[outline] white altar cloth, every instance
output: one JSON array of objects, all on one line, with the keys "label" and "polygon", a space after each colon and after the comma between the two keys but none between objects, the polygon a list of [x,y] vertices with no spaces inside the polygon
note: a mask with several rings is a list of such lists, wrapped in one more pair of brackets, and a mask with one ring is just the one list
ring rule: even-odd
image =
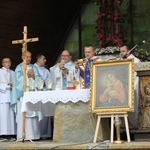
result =
[{"label": "white altar cloth", "polygon": [[66,103],[70,101],[71,102],[75,103],[79,101],[88,102],[90,97],[89,90],[90,89],[82,89],[78,90],[65,90],[47,91],[40,91],[24,92],[22,108],[21,107],[21,112],[32,111],[38,111],[40,112],[39,116],[39,120],[42,119],[43,116],[54,116],[55,110],[55,104],[58,102]]}]

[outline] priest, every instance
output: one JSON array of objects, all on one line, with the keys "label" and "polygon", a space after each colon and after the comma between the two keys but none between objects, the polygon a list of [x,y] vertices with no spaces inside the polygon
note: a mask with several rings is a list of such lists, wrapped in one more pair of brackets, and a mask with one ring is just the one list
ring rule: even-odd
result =
[{"label": "priest", "polygon": [[[53,134],[52,136],[53,130],[53,116],[47,117],[49,116],[46,116],[39,122],[40,126],[40,137],[45,139],[46,138],[51,138],[52,140]],[[51,79],[51,74],[47,68],[45,67],[46,63],[46,59],[44,55],[42,54],[38,54],[36,58],[36,61],[34,65],[36,66],[40,74],[43,78],[46,83],[46,79]],[[44,90],[46,90],[46,88],[44,85]],[[55,108],[55,105],[54,106]]]},{"label": "priest", "polygon": [[58,63],[52,67],[50,69],[51,75],[52,73],[53,85],[53,90],[60,90],[75,89],[79,89],[81,88],[79,76],[79,69],[77,69],[76,70],[75,65],[71,59],[72,59],[71,53],[67,50],[63,50],[63,52],[61,54],[61,59],[60,63]]},{"label": "priest", "polygon": [[[15,112],[16,113],[17,131],[17,138],[21,138],[22,136],[22,115],[21,111],[22,103],[23,98],[22,100],[24,89],[23,91],[24,78],[23,71],[24,61],[18,65],[17,66],[15,70],[14,79],[12,90],[12,93],[11,106]],[[30,111],[26,112],[26,125],[25,123],[26,129],[26,137],[27,137],[34,140],[40,139],[40,133],[38,121],[38,116],[37,112],[33,111]],[[27,51],[26,52],[26,66],[27,64],[26,73],[26,91],[29,91],[29,81],[36,81],[36,79],[41,78],[42,78],[37,69],[34,65],[30,63],[31,61],[31,52]],[[22,59],[24,58],[22,55]]]}]

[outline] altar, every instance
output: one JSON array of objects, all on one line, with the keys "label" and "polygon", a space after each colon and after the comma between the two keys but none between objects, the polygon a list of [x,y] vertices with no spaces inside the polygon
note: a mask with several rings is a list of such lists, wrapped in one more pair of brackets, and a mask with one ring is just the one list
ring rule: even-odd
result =
[{"label": "altar", "polygon": [[[22,112],[31,111],[40,111],[39,121],[40,120],[41,120],[43,116],[54,116],[55,108],[55,104],[59,102],[66,103],[70,101],[74,103],[78,102],[79,101],[88,102],[89,100],[89,90],[87,89],[83,89],[81,90],[73,90],[67,91],[69,90],[50,91],[40,91],[24,92],[22,108],[21,110]],[[69,95],[68,93],[69,91]]]},{"label": "altar", "polygon": [[[96,116],[93,116],[95,115],[89,113],[89,105],[90,93],[89,89],[82,89],[78,90],[70,90],[48,91],[40,91],[24,92],[22,109],[21,110],[22,112],[31,111],[39,111],[39,120],[41,120],[43,116],[54,116],[54,128],[53,141],[58,142],[83,142],[94,139],[93,138],[96,124]],[[105,120],[105,122],[103,121],[100,126],[99,137],[100,140],[107,139],[109,139],[108,120]],[[105,130],[105,135],[104,133]]]}]

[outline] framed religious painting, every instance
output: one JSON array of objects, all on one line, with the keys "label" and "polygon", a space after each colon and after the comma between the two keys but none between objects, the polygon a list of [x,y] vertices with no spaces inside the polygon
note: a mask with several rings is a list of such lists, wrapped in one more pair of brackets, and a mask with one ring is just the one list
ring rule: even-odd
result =
[{"label": "framed religious painting", "polygon": [[90,107],[90,112],[93,113],[108,113],[130,112],[134,111],[134,61],[131,57],[131,59],[119,59],[96,62],[91,65],[91,82],[90,101],[89,105]]}]

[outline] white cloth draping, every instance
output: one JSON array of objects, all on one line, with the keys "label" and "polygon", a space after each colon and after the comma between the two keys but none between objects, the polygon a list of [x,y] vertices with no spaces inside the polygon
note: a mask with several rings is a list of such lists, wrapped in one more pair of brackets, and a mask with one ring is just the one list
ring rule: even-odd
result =
[{"label": "white cloth draping", "polygon": [[66,90],[50,91],[45,91],[25,92],[23,97],[23,101],[28,102],[30,102],[34,104],[40,101],[43,103],[45,103],[50,102],[55,104],[55,103],[59,102],[66,103],[70,101],[74,103],[79,102],[77,101],[81,101],[85,102],[89,101],[89,89],[83,89],[79,90]]},{"label": "white cloth draping", "polygon": [[[28,111],[25,118],[26,122],[25,120],[26,131],[25,129],[26,135],[26,137],[28,137],[32,139],[39,139],[40,137],[40,131],[38,121],[39,121],[38,118],[39,120],[38,116],[35,115],[35,112]],[[23,132],[22,127],[23,127],[22,124],[23,122],[22,121],[23,117],[22,119],[22,114],[20,110],[22,105],[22,100],[19,100],[17,104],[18,112],[16,116],[17,126],[17,138],[21,138],[22,136],[22,130]]]},{"label": "white cloth draping", "polygon": [[55,109],[55,105],[57,102],[68,103],[66,102],[71,102],[75,103],[79,101],[86,102],[88,102],[90,97],[89,93],[89,89],[81,89],[79,90],[67,90],[49,91],[40,91],[24,92],[23,101],[21,112],[32,111],[40,111],[39,116],[39,120],[42,119],[43,116],[54,116]]}]

